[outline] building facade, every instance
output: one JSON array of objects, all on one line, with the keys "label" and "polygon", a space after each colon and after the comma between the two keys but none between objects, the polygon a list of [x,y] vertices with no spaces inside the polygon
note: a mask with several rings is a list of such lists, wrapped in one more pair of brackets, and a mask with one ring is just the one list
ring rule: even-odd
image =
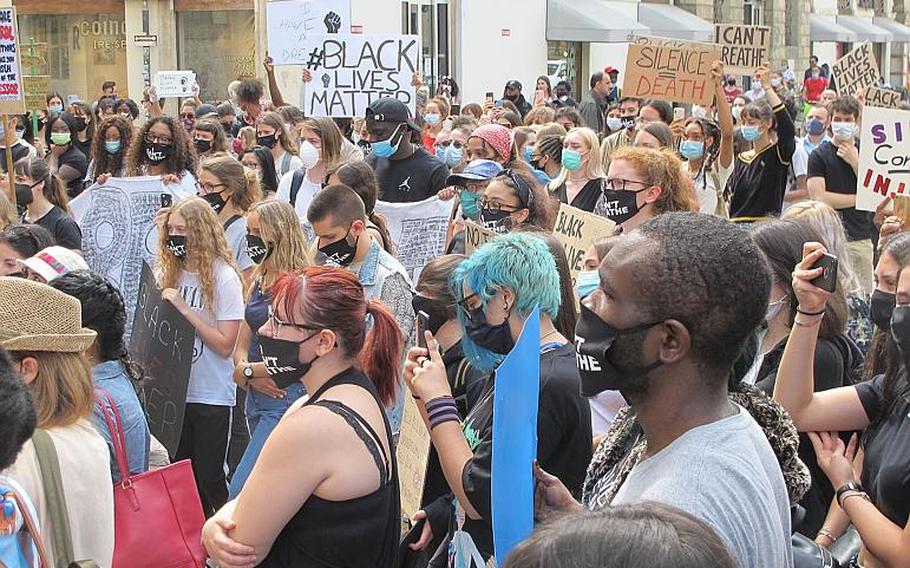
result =
[{"label": "building facade", "polygon": [[[428,84],[441,75],[452,75],[462,88],[464,101],[481,100],[487,90],[500,94],[507,79],[519,79],[530,94],[537,76],[569,81],[577,98],[584,94],[590,74],[607,66],[624,68],[628,41],[636,34],[711,42],[714,22],[766,25],[772,28],[771,66],[778,69],[785,60],[800,76],[811,53],[830,64],[860,41],[872,41],[884,79],[894,87],[906,87],[910,13],[910,0],[688,0],[643,2],[614,0],[351,0],[352,31],[367,33],[414,33],[421,36],[422,72]],[[224,99],[226,84],[239,75],[264,75],[262,64],[267,44],[266,0],[15,0],[26,63],[24,74],[44,77],[48,88],[71,98],[90,99],[99,97],[103,81],[117,80],[120,93],[139,99],[148,78],[160,70],[195,70],[203,99]],[[280,67],[277,76],[286,100],[297,101],[301,87],[299,67]],[[157,37],[154,47],[143,47],[141,41],[150,42],[149,35]]]}]

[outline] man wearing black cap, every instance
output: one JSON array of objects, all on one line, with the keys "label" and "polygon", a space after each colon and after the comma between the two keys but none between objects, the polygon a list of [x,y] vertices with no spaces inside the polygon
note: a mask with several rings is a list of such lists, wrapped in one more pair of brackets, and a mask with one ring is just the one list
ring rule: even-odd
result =
[{"label": "man wearing black cap", "polygon": [[522,93],[522,86],[520,82],[516,80],[509,80],[506,84],[504,91],[503,98],[512,102],[517,108],[523,118],[532,108],[531,104],[527,102]]},{"label": "man wearing black cap", "polygon": [[443,162],[427,153],[422,147],[411,142],[411,132],[421,132],[411,119],[407,106],[396,98],[384,97],[373,102],[366,110],[365,125],[372,152],[364,159],[374,170],[379,187],[379,199],[388,202],[418,202],[433,196],[444,187],[449,171]]}]

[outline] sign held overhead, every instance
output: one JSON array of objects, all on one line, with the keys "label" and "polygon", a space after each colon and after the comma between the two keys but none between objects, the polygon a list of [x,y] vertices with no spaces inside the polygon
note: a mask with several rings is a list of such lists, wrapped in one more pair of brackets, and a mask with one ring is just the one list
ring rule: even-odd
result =
[{"label": "sign held overhead", "polygon": [[832,70],[839,95],[857,96],[860,91],[876,84],[881,76],[870,41],[860,44],[832,65]]},{"label": "sign held overhead", "polygon": [[640,98],[651,98],[675,102],[686,102],[710,106],[714,97],[714,90],[711,80],[711,67],[713,62],[721,60],[721,48],[715,45],[658,38],[641,37],[629,46],[626,64],[626,71],[622,89],[625,95]]},{"label": "sign held overhead", "polygon": [[276,65],[307,65],[311,47],[313,35],[345,33],[351,31],[350,0],[283,0],[266,2],[268,50]]},{"label": "sign held overhead", "polygon": [[761,26],[715,24],[715,40],[721,47],[725,73],[744,75],[752,75],[755,69],[760,66],[769,59],[770,38],[771,34],[769,27]]}]

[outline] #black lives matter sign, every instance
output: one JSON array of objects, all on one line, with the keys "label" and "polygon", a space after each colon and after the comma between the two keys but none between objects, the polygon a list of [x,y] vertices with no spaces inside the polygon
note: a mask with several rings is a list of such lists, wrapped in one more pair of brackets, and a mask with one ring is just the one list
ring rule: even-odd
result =
[{"label": "#black lives matter sign", "polygon": [[143,267],[130,342],[130,355],[143,366],[147,378],[143,384],[146,401],[146,410],[150,431],[167,449],[171,457],[177,453],[182,429],[188,384],[193,357],[195,331],[193,327],[172,304],[162,299],[153,274],[147,263]]},{"label": "#black lives matter sign", "polygon": [[306,65],[313,78],[306,86],[304,111],[307,116],[363,117],[369,104],[382,97],[394,97],[406,104],[413,115],[416,111],[416,89],[412,84],[412,75],[417,71],[420,53],[419,37],[413,35],[348,34],[326,34],[313,37]]}]

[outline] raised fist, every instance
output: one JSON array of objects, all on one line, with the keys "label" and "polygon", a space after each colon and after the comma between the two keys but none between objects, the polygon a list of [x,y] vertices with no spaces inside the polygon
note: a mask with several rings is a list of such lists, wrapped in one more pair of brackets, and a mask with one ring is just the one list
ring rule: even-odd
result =
[{"label": "raised fist", "polygon": [[324,22],[328,33],[333,34],[338,33],[341,26],[341,19],[339,15],[331,11],[325,16]]}]

